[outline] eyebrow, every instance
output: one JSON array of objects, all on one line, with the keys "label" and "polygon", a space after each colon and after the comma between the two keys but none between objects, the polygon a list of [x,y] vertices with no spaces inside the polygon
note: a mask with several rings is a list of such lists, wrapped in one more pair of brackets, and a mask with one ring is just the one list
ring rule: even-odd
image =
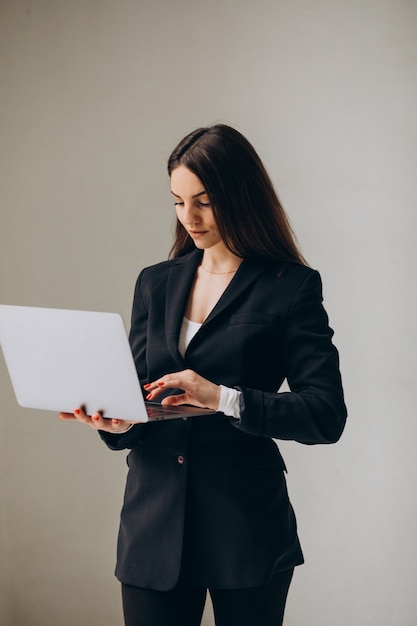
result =
[{"label": "eyebrow", "polygon": [[[206,191],[204,190],[200,191],[202,192],[198,192],[198,193],[193,195],[192,198],[196,198],[202,195],[208,195]],[[178,198],[182,197],[180,196],[171,190],[171,194]]]}]

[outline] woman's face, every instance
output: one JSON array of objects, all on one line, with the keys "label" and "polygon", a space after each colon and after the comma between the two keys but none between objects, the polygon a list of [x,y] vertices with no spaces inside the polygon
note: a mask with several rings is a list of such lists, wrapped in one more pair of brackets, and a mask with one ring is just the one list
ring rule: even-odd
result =
[{"label": "woman's face", "polygon": [[214,217],[210,200],[202,183],[198,177],[185,166],[180,165],[171,172],[171,192],[175,200],[176,213],[179,221],[193,240],[197,248],[204,249],[208,249],[221,243],[224,245],[217,227]]}]

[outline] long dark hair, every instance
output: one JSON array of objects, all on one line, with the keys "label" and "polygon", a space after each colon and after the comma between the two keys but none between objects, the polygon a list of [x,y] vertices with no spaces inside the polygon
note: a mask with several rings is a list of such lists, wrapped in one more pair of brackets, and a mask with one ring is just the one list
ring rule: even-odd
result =
[{"label": "long dark hair", "polygon": [[[297,244],[287,216],[277,196],[270,178],[254,148],[242,134],[227,125],[218,124],[195,130],[186,136],[173,151],[168,161],[168,172],[170,176],[173,170],[183,164],[200,179],[210,199],[219,233],[229,250],[238,256],[247,259],[262,260],[277,263],[291,263],[306,264]],[[194,243],[180,222],[177,220],[174,244],[169,257],[177,258],[195,249]]]}]

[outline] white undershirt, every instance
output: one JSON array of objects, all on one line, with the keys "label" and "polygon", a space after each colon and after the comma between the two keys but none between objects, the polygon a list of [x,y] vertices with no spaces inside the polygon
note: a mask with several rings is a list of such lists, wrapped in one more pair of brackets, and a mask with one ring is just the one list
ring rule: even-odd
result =
[{"label": "white undershirt", "polygon": [[181,328],[179,338],[178,349],[183,359],[187,348],[194,336],[198,331],[201,328],[202,324],[190,320],[185,317],[184,316]]},{"label": "white undershirt", "polygon": [[[239,419],[240,417],[240,410],[239,399],[240,393],[238,390],[220,385],[220,398],[217,410],[229,416]],[[202,324],[189,320],[184,317],[180,332],[179,339],[178,348],[181,355],[184,358],[186,350],[191,341],[202,325]]]}]

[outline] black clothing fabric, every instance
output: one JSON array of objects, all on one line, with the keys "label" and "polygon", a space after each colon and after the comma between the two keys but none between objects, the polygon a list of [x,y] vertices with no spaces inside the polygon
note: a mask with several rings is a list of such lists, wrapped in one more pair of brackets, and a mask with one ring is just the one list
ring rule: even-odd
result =
[{"label": "black clothing fabric", "polygon": [[[237,388],[241,391],[239,421],[222,414],[136,425],[127,434],[100,434],[111,449],[131,448],[127,461],[129,469],[119,534],[116,575],[123,584],[161,591],[174,589],[181,570],[186,584],[213,589],[237,589],[267,585],[275,573],[286,571],[303,562],[294,513],[287,494],[284,462],[274,439],[293,440],[306,444],[321,444],[336,442],[344,429],[346,414],[337,353],[322,301],[321,279],[317,271],[300,265],[276,266],[245,260],[212,311],[190,343],[183,359],[178,350],[178,338],[190,290],[202,253],[198,249],[188,255],[147,268],[141,272],[136,285],[130,337],[133,354],[142,384],[169,373],[189,368],[215,383]],[[286,378],[291,392],[276,393]]]},{"label": "black clothing fabric", "polygon": [[[206,598],[206,589],[188,586],[180,582],[173,590],[163,592],[122,585],[122,592],[125,626],[200,626]],[[288,591],[293,574],[293,569],[275,575],[269,584],[263,587],[227,590],[210,590],[216,626],[253,626],[257,624],[264,626],[278,626],[282,625]]]}]

